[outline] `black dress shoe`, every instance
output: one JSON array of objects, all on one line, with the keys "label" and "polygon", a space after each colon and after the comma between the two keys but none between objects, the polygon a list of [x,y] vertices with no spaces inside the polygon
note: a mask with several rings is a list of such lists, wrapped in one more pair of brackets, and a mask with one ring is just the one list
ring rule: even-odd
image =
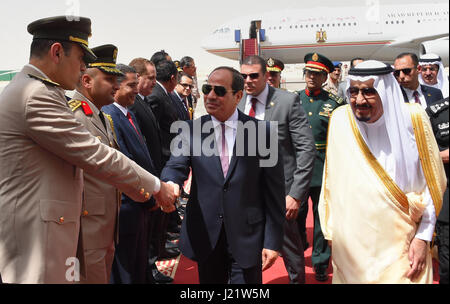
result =
[{"label": "black dress shoe", "polygon": [[167,284],[173,282],[173,278],[170,277],[165,275],[157,270],[153,270],[153,277],[156,283],[161,284]]},{"label": "black dress shoe", "polygon": [[175,248],[170,248],[172,249],[166,249],[158,255],[158,258],[161,259],[171,259],[176,257],[181,254],[179,250]]},{"label": "black dress shoe", "polygon": [[315,279],[318,281],[322,281],[320,282],[327,281],[328,279],[328,275],[326,270],[321,270],[317,268],[315,270]]}]

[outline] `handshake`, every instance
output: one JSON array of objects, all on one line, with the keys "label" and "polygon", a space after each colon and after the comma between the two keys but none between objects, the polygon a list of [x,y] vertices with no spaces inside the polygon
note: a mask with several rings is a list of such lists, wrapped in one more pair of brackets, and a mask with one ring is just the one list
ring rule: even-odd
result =
[{"label": "handshake", "polygon": [[154,197],[156,201],[156,204],[160,207],[163,212],[168,213],[175,211],[175,203],[176,199],[180,196],[180,188],[178,184],[170,183],[166,183],[162,181],[161,180],[161,185],[160,190],[158,193],[154,194]]}]

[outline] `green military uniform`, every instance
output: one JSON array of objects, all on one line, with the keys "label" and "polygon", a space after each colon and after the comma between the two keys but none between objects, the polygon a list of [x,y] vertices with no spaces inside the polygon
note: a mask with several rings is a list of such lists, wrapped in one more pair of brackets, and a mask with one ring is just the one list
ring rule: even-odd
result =
[{"label": "green military uniform", "polygon": [[[343,99],[321,88],[312,92],[307,89],[297,92],[300,97],[300,101],[308,119],[314,137],[316,148],[316,157],[314,165],[313,174],[310,184],[309,195],[313,203],[314,225],[313,251],[311,258],[316,274],[316,279],[321,281],[327,279],[326,273],[331,253],[329,246],[322,233],[319,218],[318,209],[318,205],[321,187],[326,148],[328,123],[333,110],[344,103]],[[332,62],[320,54],[315,53],[305,55],[305,69],[315,72],[326,72],[328,73],[334,69]],[[306,218],[308,211],[308,202],[304,201],[300,207],[298,219],[300,232],[306,236],[305,229]]]}]

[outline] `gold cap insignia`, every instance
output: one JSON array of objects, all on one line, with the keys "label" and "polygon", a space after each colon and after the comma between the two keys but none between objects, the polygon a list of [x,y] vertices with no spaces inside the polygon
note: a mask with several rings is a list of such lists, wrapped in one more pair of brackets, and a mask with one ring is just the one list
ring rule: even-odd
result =
[{"label": "gold cap insignia", "polygon": [[274,58],[269,58],[268,62],[267,60],[267,64],[269,67],[273,67],[275,64],[275,63],[273,59]]},{"label": "gold cap insignia", "polygon": [[319,57],[317,53],[314,53],[312,57],[313,62],[314,61],[318,61]]},{"label": "gold cap insignia", "polygon": [[113,59],[115,63],[117,58],[118,49],[115,49],[113,53]]}]

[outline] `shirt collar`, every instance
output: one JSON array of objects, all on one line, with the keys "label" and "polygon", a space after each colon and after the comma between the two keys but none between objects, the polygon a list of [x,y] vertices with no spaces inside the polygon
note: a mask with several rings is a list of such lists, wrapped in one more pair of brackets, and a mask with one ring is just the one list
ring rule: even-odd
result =
[{"label": "shirt collar", "polygon": [[259,103],[263,104],[265,107],[267,99],[269,92],[269,86],[267,83],[264,89],[260,94],[256,96],[250,95],[247,96],[247,102],[250,102],[252,98],[257,98]]},{"label": "shirt collar", "polygon": [[[238,114],[237,108],[232,115],[224,122],[226,126],[235,129],[237,128]],[[211,118],[213,123],[213,127],[216,128],[218,126],[220,126],[221,122],[211,115]]]},{"label": "shirt collar", "polygon": [[403,88],[405,91],[408,97],[408,99],[412,99],[414,91],[417,91],[420,97],[421,95],[422,97],[423,93],[421,89],[421,86],[420,85],[416,88],[418,89],[413,90],[403,87]]},{"label": "shirt collar", "polygon": [[127,116],[128,112],[128,109],[125,107],[124,107],[116,102],[112,103],[118,108],[119,108],[124,115]]},{"label": "shirt collar", "polygon": [[158,81],[155,82],[159,85],[160,85],[166,94],[169,95],[165,87]]}]

